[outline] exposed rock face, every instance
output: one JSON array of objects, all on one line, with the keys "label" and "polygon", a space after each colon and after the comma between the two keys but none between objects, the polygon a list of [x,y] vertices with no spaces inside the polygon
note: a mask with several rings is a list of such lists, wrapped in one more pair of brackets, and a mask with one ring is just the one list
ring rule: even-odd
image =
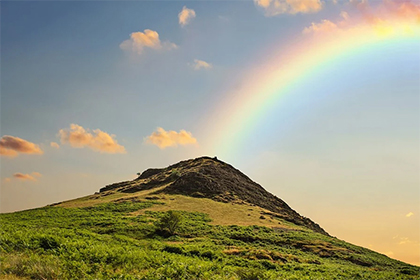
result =
[{"label": "exposed rock face", "polygon": [[304,226],[322,234],[328,235],[320,226],[309,219],[302,216],[288,206],[284,201],[268,192],[258,184],[254,182],[244,174],[230,165],[221,161],[216,158],[204,157],[179,162],[166,168],[158,169],[147,169],[136,180],[118,183],[106,186],[99,191],[102,192],[111,190],[130,193],[148,189],[159,188],[156,193],[178,194],[196,197],[204,197],[223,202],[243,202],[262,207],[275,213],[277,217],[282,218],[295,224]]}]

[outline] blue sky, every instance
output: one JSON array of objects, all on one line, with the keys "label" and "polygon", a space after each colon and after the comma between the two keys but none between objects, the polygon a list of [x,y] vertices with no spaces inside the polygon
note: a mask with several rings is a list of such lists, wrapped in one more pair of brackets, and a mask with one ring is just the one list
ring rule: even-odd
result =
[{"label": "blue sky", "polygon": [[[220,104],[236,106],[229,98],[231,93],[243,85],[248,73],[293,44],[322,32],[332,33],[360,23],[367,12],[390,25],[403,21],[400,17],[403,12],[407,21],[420,14],[418,5],[414,1],[386,7],[379,1],[373,1],[368,7],[365,1],[301,1],[309,4],[283,11],[273,10],[273,2],[286,3],[286,0],[256,1],[125,1],[121,2],[43,1],[1,2],[1,134],[3,141],[15,141],[19,138],[38,147],[42,152],[13,149],[14,156],[2,154],[0,211],[7,212],[31,208],[94,193],[106,184],[135,178],[136,173],[150,167],[161,167],[189,158],[204,155],[217,156],[237,167],[271,192],[285,200],[294,209],[317,222],[333,235],[406,261],[419,264],[419,174],[419,107],[420,43],[418,36],[398,44],[390,44],[340,59],[319,70],[271,107],[252,131],[226,153],[209,140],[220,132],[212,130],[212,120],[216,121]],[[130,34],[145,35],[147,29],[159,35],[159,43],[141,41],[139,53],[120,46],[127,39],[131,45]],[[179,23],[179,14],[184,6],[196,13],[185,26]],[[101,136],[113,139],[111,148],[102,146]],[[74,138],[77,128],[70,128],[71,124],[77,124],[83,138]],[[302,31],[312,25],[317,27],[307,36]],[[220,143],[233,136],[220,135]],[[208,64],[198,68],[197,60]],[[158,126],[167,134],[159,133]],[[54,141],[59,148],[50,145]]]}]

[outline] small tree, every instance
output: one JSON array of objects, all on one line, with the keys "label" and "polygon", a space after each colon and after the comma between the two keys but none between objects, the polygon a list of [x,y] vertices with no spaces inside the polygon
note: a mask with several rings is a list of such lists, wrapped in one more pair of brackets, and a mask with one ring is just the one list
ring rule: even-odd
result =
[{"label": "small tree", "polygon": [[163,230],[167,230],[173,236],[178,229],[182,221],[182,216],[178,213],[174,211],[170,210],[160,219],[158,224],[160,229]]}]

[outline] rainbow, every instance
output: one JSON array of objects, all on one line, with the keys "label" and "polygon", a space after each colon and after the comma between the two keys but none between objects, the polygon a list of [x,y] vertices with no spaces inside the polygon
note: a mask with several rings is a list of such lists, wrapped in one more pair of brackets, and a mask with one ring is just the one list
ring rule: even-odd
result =
[{"label": "rainbow", "polygon": [[306,34],[301,36],[298,41],[289,45],[289,49],[276,50],[271,52],[267,62],[255,67],[244,76],[241,88],[227,93],[227,97],[216,108],[217,116],[213,116],[207,123],[207,130],[213,132],[212,136],[209,141],[213,154],[217,154],[226,158],[234,155],[236,151],[243,151],[243,147],[246,143],[246,139],[257,125],[263,121],[273,104],[277,104],[292,91],[293,87],[303,83],[319,71],[338,63],[343,59],[394,44],[413,42],[418,44],[420,36],[420,25],[419,21],[406,22],[401,20],[388,21],[386,25],[359,24],[338,32],[331,32],[327,35],[317,34]]}]

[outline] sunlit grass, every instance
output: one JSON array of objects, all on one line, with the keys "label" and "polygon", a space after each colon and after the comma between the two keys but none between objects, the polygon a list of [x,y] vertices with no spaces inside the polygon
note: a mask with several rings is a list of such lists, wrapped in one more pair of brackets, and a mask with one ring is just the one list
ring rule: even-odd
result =
[{"label": "sunlit grass", "polygon": [[[270,223],[285,222],[269,218],[259,219],[261,209],[247,205],[230,205],[203,199],[196,199],[179,196],[160,195],[147,199],[136,198],[135,202],[122,200],[118,203],[98,204],[83,208],[48,207],[8,214],[0,214],[0,279],[274,279],[418,279],[418,268],[392,259],[364,248],[358,247],[331,237],[309,231],[272,229]],[[172,237],[161,233],[156,223],[169,209],[178,210],[183,222]],[[224,216],[232,222],[236,219],[245,225],[231,225],[215,222],[223,220]],[[247,223],[260,222],[267,225],[246,225],[246,219],[250,219]],[[203,212],[195,211],[199,203]],[[255,212],[259,213],[248,217],[249,212]]]}]

